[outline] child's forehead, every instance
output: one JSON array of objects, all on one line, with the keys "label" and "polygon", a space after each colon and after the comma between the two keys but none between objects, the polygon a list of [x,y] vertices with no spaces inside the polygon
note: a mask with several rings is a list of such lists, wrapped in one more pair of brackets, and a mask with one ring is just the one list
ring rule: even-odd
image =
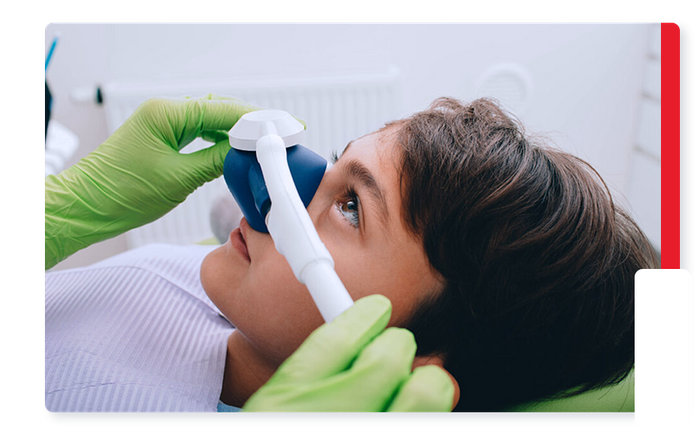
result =
[{"label": "child's forehead", "polygon": [[395,130],[389,127],[385,127],[381,129],[362,136],[349,142],[337,157],[337,160],[341,159],[346,153],[349,153],[348,157],[355,157],[376,156],[382,162],[395,158],[397,151],[393,150],[395,138]]}]

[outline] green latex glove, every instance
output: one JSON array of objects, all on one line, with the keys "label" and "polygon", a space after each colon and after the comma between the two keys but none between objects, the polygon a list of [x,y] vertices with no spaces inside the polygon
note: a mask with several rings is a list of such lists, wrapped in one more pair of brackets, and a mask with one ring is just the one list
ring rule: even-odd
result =
[{"label": "green latex glove", "polygon": [[253,395],[243,407],[243,411],[296,411],[315,412],[338,411],[450,411],[452,407],[454,387],[449,375],[439,367],[430,365],[411,370],[416,350],[416,343],[410,331],[398,328],[385,328],[390,318],[391,305],[388,299],[379,294],[361,299],[331,322],[320,327],[284,362],[270,380]]},{"label": "green latex glove", "polygon": [[[210,95],[204,98],[176,100],[151,99],[143,103],[105,142],[75,165],[55,176],[49,175],[45,181],[45,269],[49,268],[82,248],[158,219],[185,200],[188,195],[203,184],[216,178],[222,174],[224,160],[229,148],[227,132],[243,114],[256,108],[237,100]],[[194,153],[182,154],[178,151],[198,137],[214,142],[213,146]]]}]

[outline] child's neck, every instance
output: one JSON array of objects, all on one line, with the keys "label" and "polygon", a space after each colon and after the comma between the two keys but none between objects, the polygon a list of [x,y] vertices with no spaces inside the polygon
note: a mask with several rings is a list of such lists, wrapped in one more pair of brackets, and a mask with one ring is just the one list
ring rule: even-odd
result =
[{"label": "child's neck", "polygon": [[220,399],[225,404],[237,407],[242,407],[249,397],[261,387],[272,375],[276,369],[261,359],[241,332],[237,330],[230,335],[228,341],[225,368],[222,388]]}]

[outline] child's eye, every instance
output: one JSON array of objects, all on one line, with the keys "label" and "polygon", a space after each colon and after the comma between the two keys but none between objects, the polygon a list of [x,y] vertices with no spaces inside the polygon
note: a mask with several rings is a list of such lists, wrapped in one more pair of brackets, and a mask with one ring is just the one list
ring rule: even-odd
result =
[{"label": "child's eye", "polygon": [[336,205],[341,215],[355,228],[359,228],[359,200],[354,190],[350,189],[346,191],[345,195]]}]

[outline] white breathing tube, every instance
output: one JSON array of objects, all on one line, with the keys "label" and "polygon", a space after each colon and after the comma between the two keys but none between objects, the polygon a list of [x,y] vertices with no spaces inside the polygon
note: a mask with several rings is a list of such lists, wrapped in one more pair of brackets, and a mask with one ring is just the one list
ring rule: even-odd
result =
[{"label": "white breathing tube", "polygon": [[232,147],[250,151],[254,138],[256,157],[261,168],[271,204],[270,209],[265,218],[266,225],[278,252],[286,258],[298,280],[305,284],[324,320],[328,323],[352,305],[353,301],[334,269],[333,258],[321,240],[298,193],[290,171],[287,159],[287,146],[298,143],[300,134],[305,128],[288,113],[275,110],[262,110],[244,116],[234,127],[229,134]]}]

